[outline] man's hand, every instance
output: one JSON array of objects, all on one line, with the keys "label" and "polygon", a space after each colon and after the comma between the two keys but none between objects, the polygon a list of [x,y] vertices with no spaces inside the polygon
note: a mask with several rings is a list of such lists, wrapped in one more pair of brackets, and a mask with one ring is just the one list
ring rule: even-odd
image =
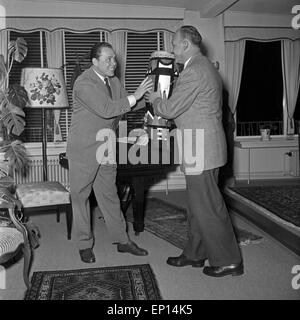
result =
[{"label": "man's hand", "polygon": [[147,78],[144,79],[136,90],[133,94],[135,96],[136,100],[138,100],[142,98],[144,94],[148,91],[150,92],[151,91],[153,87],[153,83],[151,79],[147,77]]},{"label": "man's hand", "polygon": [[164,91],[162,96],[161,92],[161,88],[160,83],[158,83],[158,87],[157,91],[151,92],[149,94],[147,93],[146,101],[151,103],[152,104],[154,100],[158,98],[167,99],[166,94],[166,92]]},{"label": "man's hand", "polygon": [[149,137],[147,133],[144,134],[140,136],[139,137],[136,142],[137,146],[138,145],[144,146],[147,145],[149,141]]}]

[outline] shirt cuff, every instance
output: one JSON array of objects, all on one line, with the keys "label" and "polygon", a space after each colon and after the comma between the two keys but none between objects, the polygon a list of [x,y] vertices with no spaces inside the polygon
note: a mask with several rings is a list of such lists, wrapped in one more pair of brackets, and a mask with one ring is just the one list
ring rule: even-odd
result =
[{"label": "shirt cuff", "polygon": [[136,103],[136,99],[134,95],[131,95],[127,96],[130,106],[131,107],[133,107]]}]

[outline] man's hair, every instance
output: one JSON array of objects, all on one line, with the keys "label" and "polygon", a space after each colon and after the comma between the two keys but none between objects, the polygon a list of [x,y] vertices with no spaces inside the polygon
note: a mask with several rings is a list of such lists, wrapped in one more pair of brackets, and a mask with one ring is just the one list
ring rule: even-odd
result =
[{"label": "man's hair", "polygon": [[90,59],[91,63],[93,58],[94,58],[98,59],[101,54],[102,50],[102,48],[106,47],[112,49],[113,49],[112,45],[110,43],[106,42],[101,42],[94,44],[95,45],[91,48],[90,55]]},{"label": "man's hair", "polygon": [[182,37],[182,38],[186,38],[190,40],[191,42],[191,43],[200,48],[201,42],[202,42],[202,38],[200,34],[197,29],[193,26],[190,25],[186,25],[179,28],[179,31]]}]

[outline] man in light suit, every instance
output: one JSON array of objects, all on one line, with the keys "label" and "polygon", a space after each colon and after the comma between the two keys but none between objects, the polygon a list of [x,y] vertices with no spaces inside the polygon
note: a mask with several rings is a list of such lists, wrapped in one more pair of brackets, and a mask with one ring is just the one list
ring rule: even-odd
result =
[{"label": "man in light suit", "polygon": [[[166,119],[174,119],[176,126],[184,135],[192,128],[194,138],[184,141],[183,154],[189,150],[194,150],[200,145],[204,154],[203,161],[192,163],[182,160],[182,167],[186,177],[187,195],[189,203],[188,224],[188,241],[180,257],[169,257],[167,263],[173,266],[180,267],[188,265],[195,267],[203,267],[206,259],[208,259],[210,266],[204,267],[203,272],[207,275],[212,276],[239,275],[243,273],[243,266],[239,248],[234,233],[232,224],[222,196],[218,187],[218,169],[226,163],[226,142],[222,122],[222,81],[216,69],[210,61],[201,53],[200,46],[202,39],[197,29],[192,26],[182,26],[175,34],[173,41],[173,46],[176,62],[184,64],[184,68],[179,77],[172,95],[168,100],[161,96],[160,90],[151,93],[148,98],[152,104],[156,114]],[[196,129],[202,129],[204,134],[204,140],[196,141]]]},{"label": "man in light suit", "polygon": [[134,242],[130,240],[126,231],[126,223],[122,214],[116,186],[116,164],[104,164],[97,156],[97,151],[102,143],[96,140],[97,133],[104,129],[113,129],[115,121],[117,117],[130,111],[137,101],[142,98],[145,92],[151,88],[152,83],[149,79],[144,80],[132,95],[128,95],[117,77],[114,76],[116,67],[116,56],[110,43],[102,42],[94,45],[91,51],[91,58],[92,66],[81,74],[75,82],[73,92],[73,111],[67,146],[67,155],[69,163],[70,187],[73,211],[74,228],[78,242],[80,256],[82,261],[88,263],[96,262],[93,250],[94,238],[92,234],[89,196],[93,187],[96,199],[105,221],[119,252],[126,252],[136,255],[148,255],[147,251],[137,246]]}]

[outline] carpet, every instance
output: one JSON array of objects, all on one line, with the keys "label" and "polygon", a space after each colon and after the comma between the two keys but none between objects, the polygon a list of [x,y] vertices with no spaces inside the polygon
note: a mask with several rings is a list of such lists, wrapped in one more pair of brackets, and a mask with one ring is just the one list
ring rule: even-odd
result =
[{"label": "carpet", "polygon": [[[186,209],[157,198],[149,198],[146,200],[145,211],[145,230],[146,230],[167,241],[177,247],[183,249],[187,240],[187,214]],[[234,227],[236,238],[240,245],[246,245],[252,243],[258,243],[261,241],[262,237],[240,228]],[[131,207],[126,214],[127,220],[131,222],[133,221],[132,211]]]},{"label": "carpet", "polygon": [[230,187],[231,190],[252,201],[259,205],[268,210],[279,217],[299,227],[300,227],[300,185],[284,185],[280,186],[262,186],[240,187]]},{"label": "carpet", "polygon": [[97,268],[72,270],[50,271],[44,271],[34,272],[32,277],[30,289],[26,292],[25,300],[162,300],[156,281],[154,274],[149,264],[135,265]]}]

